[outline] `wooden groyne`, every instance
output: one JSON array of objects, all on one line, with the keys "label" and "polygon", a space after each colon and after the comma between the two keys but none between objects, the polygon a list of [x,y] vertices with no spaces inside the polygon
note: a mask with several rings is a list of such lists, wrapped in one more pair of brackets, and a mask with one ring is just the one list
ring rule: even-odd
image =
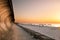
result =
[{"label": "wooden groyne", "polygon": [[12,5],[12,0],[0,0],[0,40],[12,40],[12,26],[14,21],[14,17]]}]

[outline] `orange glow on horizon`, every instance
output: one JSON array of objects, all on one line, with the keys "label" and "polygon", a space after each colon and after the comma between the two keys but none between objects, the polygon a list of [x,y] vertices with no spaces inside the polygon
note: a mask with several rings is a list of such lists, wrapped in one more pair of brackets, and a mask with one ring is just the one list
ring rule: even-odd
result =
[{"label": "orange glow on horizon", "polygon": [[14,9],[16,22],[23,23],[51,23],[58,24],[59,23],[60,25],[60,1],[57,0],[55,1],[50,0],[52,1],[49,0],[48,2],[48,0],[44,1],[46,0],[40,1],[35,0],[37,1],[33,0],[34,1],[23,1],[19,0],[18,3],[16,2],[13,3],[14,7],[13,5]]},{"label": "orange glow on horizon", "polygon": [[14,21],[21,23],[49,23],[53,24],[51,23],[56,24],[60,24],[60,20],[52,19],[36,19],[28,18],[30,19],[26,18],[16,18],[16,20]]}]

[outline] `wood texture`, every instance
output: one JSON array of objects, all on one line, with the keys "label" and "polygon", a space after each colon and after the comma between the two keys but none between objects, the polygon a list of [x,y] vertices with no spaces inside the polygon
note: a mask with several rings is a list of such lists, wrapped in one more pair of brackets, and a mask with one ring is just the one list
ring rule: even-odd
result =
[{"label": "wood texture", "polygon": [[13,16],[13,11],[11,5],[11,1],[9,0],[0,0],[0,40],[12,40],[12,27],[13,23],[12,22],[14,18],[13,19],[14,14]]}]

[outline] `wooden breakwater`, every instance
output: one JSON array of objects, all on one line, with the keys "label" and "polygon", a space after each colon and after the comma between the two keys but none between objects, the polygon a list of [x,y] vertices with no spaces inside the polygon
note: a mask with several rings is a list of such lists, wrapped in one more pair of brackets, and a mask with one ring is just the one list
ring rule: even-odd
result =
[{"label": "wooden breakwater", "polygon": [[13,19],[14,19],[13,16],[12,3],[12,1],[10,0],[0,0],[0,40],[12,40],[12,33],[13,29],[12,31]]}]

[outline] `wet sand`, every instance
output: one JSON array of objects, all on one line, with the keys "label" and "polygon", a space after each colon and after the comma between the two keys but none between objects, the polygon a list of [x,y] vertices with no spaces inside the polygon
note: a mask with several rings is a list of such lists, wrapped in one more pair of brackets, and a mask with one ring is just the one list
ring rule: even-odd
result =
[{"label": "wet sand", "polygon": [[21,28],[16,25],[13,25],[13,32],[14,30],[13,35],[13,40],[37,40],[35,39],[26,32]]}]

